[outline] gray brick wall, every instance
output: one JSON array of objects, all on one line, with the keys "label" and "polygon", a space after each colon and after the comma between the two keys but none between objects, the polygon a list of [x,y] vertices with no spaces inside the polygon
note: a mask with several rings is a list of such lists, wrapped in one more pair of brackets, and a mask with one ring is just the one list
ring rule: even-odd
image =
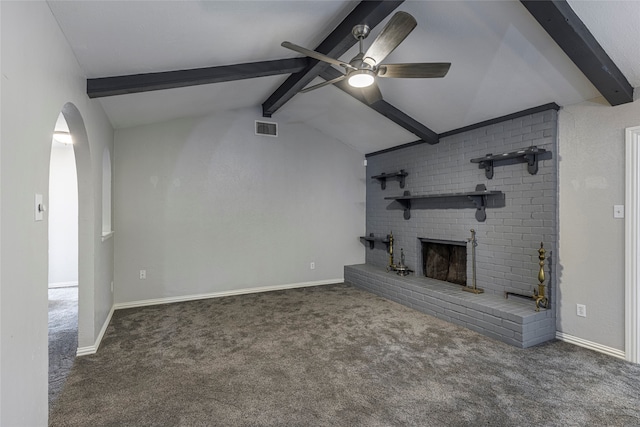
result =
[{"label": "gray brick wall", "polygon": [[[404,249],[407,263],[418,275],[422,275],[420,237],[448,240],[468,240],[472,227],[477,233],[477,285],[488,293],[502,295],[507,291],[530,294],[537,285],[539,244],[543,241],[549,257],[545,270],[552,306],[554,302],[555,273],[553,264],[557,245],[557,111],[548,110],[444,138],[436,145],[423,144],[368,157],[366,223],[367,233],[384,236],[393,230],[395,241],[396,260],[399,260],[400,248]],[[473,191],[477,184],[485,184],[488,190],[501,190],[504,194],[504,203],[490,204],[486,210],[487,220],[479,223],[475,218],[475,206],[468,200],[434,199],[412,202],[411,217],[408,221],[403,218],[403,209],[399,203],[383,198],[400,195],[407,189],[413,194],[430,194]],[[529,174],[524,162],[495,167],[493,179],[487,179],[483,170],[469,160],[491,154],[515,151],[534,145],[552,152],[552,159],[539,161],[539,172],[535,175]],[[366,264],[383,267],[389,263],[384,244],[377,243],[373,250],[366,248]],[[397,180],[388,180],[386,189],[382,191],[380,183],[370,176],[401,170],[408,172],[405,188],[401,189]],[[470,264],[467,278],[471,279]]]}]

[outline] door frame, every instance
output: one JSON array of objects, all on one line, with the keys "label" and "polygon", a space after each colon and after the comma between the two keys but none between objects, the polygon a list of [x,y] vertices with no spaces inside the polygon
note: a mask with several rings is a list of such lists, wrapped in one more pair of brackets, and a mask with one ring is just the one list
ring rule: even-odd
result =
[{"label": "door frame", "polygon": [[73,141],[78,187],[78,348],[82,348],[95,345],[95,305],[94,301],[95,256],[96,236],[100,236],[95,224],[95,192],[92,159],[87,131],[81,113],[73,103],[69,102],[63,106],[61,111],[68,125]]},{"label": "door frame", "polygon": [[638,259],[640,255],[640,126],[625,129],[625,204],[626,208],[625,219],[625,357],[627,361],[634,363],[640,363],[640,271]]}]

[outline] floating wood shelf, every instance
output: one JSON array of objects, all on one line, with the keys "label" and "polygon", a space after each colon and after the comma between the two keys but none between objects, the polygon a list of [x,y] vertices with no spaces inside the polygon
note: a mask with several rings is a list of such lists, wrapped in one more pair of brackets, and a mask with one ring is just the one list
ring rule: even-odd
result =
[{"label": "floating wood shelf", "polygon": [[523,162],[528,164],[527,167],[528,172],[533,175],[537,174],[538,170],[538,162],[542,154],[547,153],[547,150],[534,146],[533,146],[516,151],[494,155],[492,154],[488,154],[484,157],[471,159],[471,163],[479,163],[479,168],[485,169],[485,176],[489,179],[493,179],[494,170],[494,166],[498,166],[500,161],[513,160],[517,162]]},{"label": "floating wood shelf", "polygon": [[480,222],[484,222],[486,219],[486,214],[485,210],[487,198],[493,196],[502,195],[502,191],[491,191],[487,190],[484,184],[477,184],[475,191],[467,192],[431,194],[419,195],[411,195],[409,191],[405,191],[402,196],[386,197],[384,199],[397,201],[404,206],[404,219],[408,220],[411,216],[410,212],[411,208],[411,200],[441,198],[467,198],[475,204],[476,208],[475,218]]},{"label": "floating wood shelf", "polygon": [[382,190],[386,189],[386,181],[390,178],[394,178],[398,177],[400,182],[400,188],[405,188],[405,178],[408,174],[403,168],[399,172],[389,173],[383,173],[379,175],[372,176],[373,179],[377,179],[380,182]]},{"label": "floating wood shelf", "polygon": [[390,238],[389,235],[388,235],[384,237],[375,237],[373,233],[370,233],[369,236],[361,236],[360,238],[368,242],[369,244],[370,249],[374,249],[375,243],[376,242],[381,242],[385,244],[388,248],[390,242]]}]

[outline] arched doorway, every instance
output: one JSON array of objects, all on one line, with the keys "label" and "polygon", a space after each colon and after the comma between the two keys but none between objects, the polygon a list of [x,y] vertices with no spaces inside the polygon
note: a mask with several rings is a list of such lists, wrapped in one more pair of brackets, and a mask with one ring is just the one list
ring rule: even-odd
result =
[{"label": "arched doorway", "polygon": [[60,113],[54,129],[51,147],[49,175],[48,238],[49,267],[48,271],[49,327],[48,335],[49,383],[49,405],[53,403],[60,392],[73,363],[78,345],[78,193],[77,172],[72,138],[64,115]]},{"label": "arched doorway", "polygon": [[78,109],[71,103],[67,103],[62,107],[61,114],[68,127],[69,133],[73,141],[73,156],[75,160],[77,188],[77,292],[77,336],[76,349],[93,345],[95,339],[94,322],[94,288],[95,264],[94,257],[97,232],[95,221],[95,193],[91,153],[84,121]]}]

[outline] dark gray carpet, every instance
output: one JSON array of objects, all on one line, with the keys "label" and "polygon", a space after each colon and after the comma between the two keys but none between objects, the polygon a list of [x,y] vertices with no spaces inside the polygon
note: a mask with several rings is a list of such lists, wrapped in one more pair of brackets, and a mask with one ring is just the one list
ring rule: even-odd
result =
[{"label": "dark gray carpet", "polygon": [[561,342],[554,342],[525,350],[518,349],[346,285],[341,284],[116,311],[97,354],[78,358],[63,390],[51,413],[50,426],[272,426],[295,425],[381,426],[409,425],[434,426],[517,426],[534,425],[557,426],[609,426],[640,425],[640,366]]},{"label": "dark gray carpet", "polygon": [[49,406],[51,407],[60,393],[73,364],[77,350],[77,341],[78,337],[77,328],[78,320],[77,316],[78,308],[77,304],[78,296],[78,287],[48,289],[49,299],[49,330],[48,341],[49,363]]}]

